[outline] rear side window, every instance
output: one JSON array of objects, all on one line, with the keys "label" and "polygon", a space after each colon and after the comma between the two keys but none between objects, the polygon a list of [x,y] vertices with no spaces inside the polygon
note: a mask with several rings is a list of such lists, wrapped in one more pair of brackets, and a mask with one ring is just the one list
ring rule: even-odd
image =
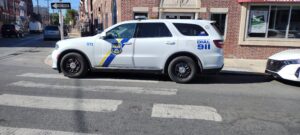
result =
[{"label": "rear side window", "polygon": [[136,34],[136,37],[139,38],[145,38],[162,37],[172,37],[172,35],[167,26],[163,23],[139,23],[138,26],[138,30]]},{"label": "rear side window", "polygon": [[208,36],[208,34],[201,26],[193,24],[188,24],[178,23],[174,23],[174,25],[178,30],[180,33],[186,36]]},{"label": "rear side window", "polygon": [[58,31],[59,30],[58,27],[54,26],[48,26],[44,29],[47,30]]},{"label": "rear side window", "polygon": [[224,29],[222,33],[221,30],[220,25],[219,27],[216,23],[212,23],[210,24],[214,27],[213,28],[219,33],[217,34],[224,35]]}]

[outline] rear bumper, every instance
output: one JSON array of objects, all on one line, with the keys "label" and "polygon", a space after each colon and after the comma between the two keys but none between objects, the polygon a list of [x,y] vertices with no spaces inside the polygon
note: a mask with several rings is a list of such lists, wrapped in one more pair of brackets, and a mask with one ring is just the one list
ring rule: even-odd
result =
[{"label": "rear bumper", "polygon": [[202,73],[207,74],[211,74],[218,73],[223,69],[224,65],[224,64],[219,68],[205,69],[203,69]]},{"label": "rear bumper", "polygon": [[44,31],[42,30],[31,30],[28,32],[33,33],[42,33]]},{"label": "rear bumper", "polygon": [[16,35],[17,33],[13,31],[8,32],[4,31],[3,33],[2,31],[2,35]]},{"label": "rear bumper", "polygon": [[60,39],[60,35],[44,35],[44,39]]}]

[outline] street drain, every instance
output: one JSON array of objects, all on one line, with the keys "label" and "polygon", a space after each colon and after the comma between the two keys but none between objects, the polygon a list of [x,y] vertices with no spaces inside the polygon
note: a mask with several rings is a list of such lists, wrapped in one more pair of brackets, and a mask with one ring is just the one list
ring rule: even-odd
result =
[{"label": "street drain", "polygon": [[23,52],[36,53],[41,51],[38,50],[24,50],[26,51],[21,51]]},{"label": "street drain", "polygon": [[15,56],[23,54],[21,53],[14,53],[10,54],[10,56]]}]

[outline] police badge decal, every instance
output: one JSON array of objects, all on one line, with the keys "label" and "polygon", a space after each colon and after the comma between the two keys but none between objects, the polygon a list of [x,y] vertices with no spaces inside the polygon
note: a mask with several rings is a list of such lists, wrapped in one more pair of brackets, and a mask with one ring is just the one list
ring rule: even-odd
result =
[{"label": "police badge decal", "polygon": [[111,52],[116,55],[123,53],[122,52],[122,45],[119,43],[115,43],[117,44],[112,44],[112,47]]}]

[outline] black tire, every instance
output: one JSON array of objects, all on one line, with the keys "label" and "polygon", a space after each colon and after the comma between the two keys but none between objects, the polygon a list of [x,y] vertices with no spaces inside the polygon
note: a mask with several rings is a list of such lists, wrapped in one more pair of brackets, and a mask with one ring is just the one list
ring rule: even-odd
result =
[{"label": "black tire", "polygon": [[168,68],[168,74],[171,80],[172,80],[177,83],[187,83],[192,81],[195,77],[197,73],[197,68],[196,64],[192,58],[185,56],[180,56],[175,58],[169,63]]},{"label": "black tire", "polygon": [[21,36],[17,33],[16,35],[15,33],[15,37],[18,38]]},{"label": "black tire", "polygon": [[83,77],[87,74],[88,68],[87,63],[85,59],[81,54],[75,53],[69,53],[65,55],[64,55],[60,63],[60,66],[61,70],[65,76],[72,78],[78,78]]}]

